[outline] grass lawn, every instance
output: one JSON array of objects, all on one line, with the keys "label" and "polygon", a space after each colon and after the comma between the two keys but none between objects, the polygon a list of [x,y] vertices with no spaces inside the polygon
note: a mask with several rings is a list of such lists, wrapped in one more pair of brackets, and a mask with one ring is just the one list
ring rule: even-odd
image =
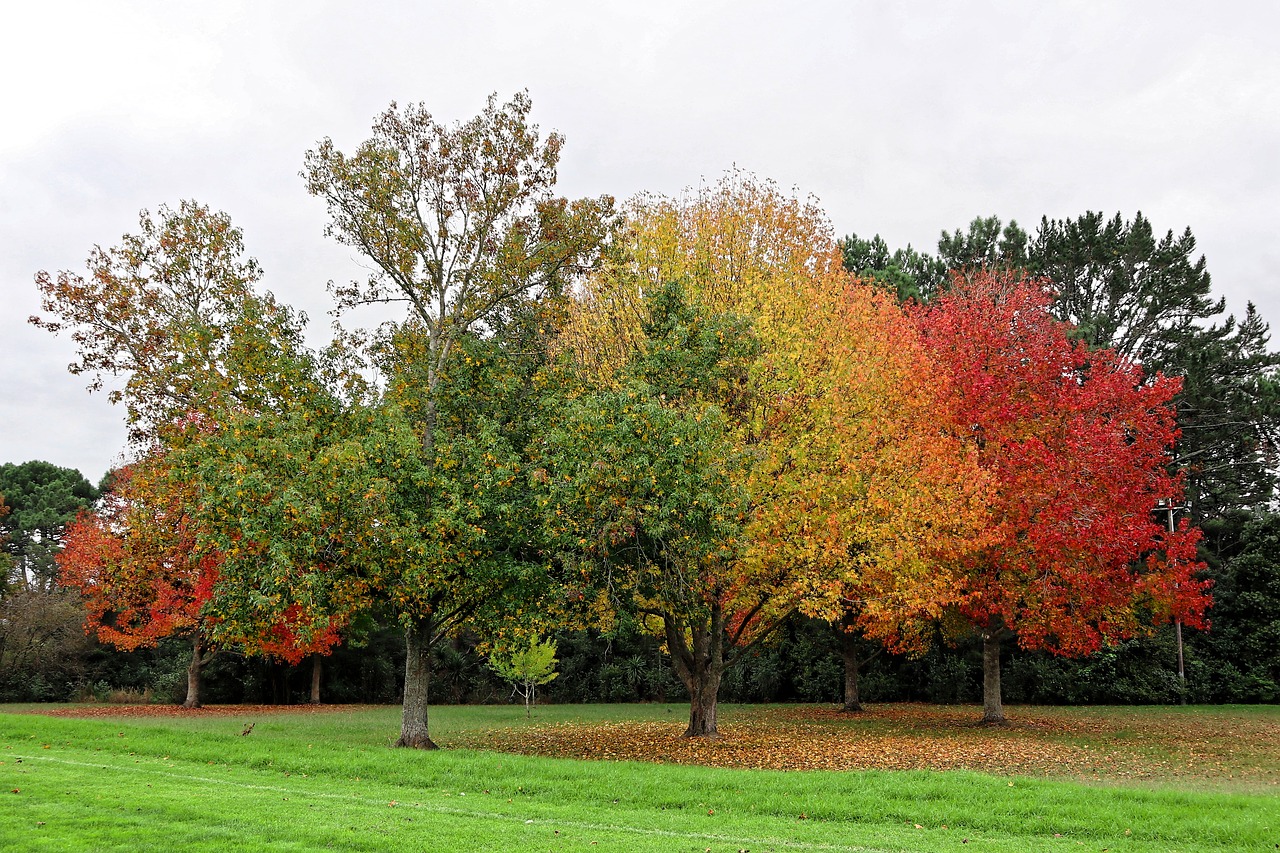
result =
[{"label": "grass lawn", "polygon": [[[975,709],[880,705],[856,719],[808,706],[727,707],[721,712],[725,739],[711,744],[679,741],[685,710],[682,706],[544,706],[526,721],[522,707],[433,708],[433,737],[448,749],[427,753],[388,748],[398,731],[399,708],[326,708],[318,711],[232,708],[158,716],[110,716],[120,709],[96,707],[88,719],[0,712],[0,850],[514,850],[763,851],[806,850],[927,851],[1158,851],[1275,850],[1280,842],[1280,708],[1013,709],[1014,726],[993,730],[970,726]],[[776,767],[836,767],[795,771],[745,768],[766,764]]]}]

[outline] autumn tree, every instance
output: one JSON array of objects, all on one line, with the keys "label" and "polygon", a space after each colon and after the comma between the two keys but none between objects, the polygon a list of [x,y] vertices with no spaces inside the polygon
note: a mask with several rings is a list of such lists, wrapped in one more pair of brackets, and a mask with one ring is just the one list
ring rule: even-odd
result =
[{"label": "autumn tree", "polygon": [[[892,302],[840,274],[839,256],[822,212],[748,176],[734,175],[683,200],[643,198],[634,203],[624,258],[589,280],[571,316],[564,344],[593,382],[614,387],[613,396],[587,397],[573,413],[596,439],[561,438],[574,447],[564,488],[578,491],[578,516],[594,520],[583,537],[589,555],[618,547],[635,558],[626,567],[630,587],[611,574],[619,605],[629,601],[665,638],[677,670],[693,698],[687,736],[716,735],[715,698],[724,670],[796,608],[839,619],[847,584],[879,591],[860,612],[878,635],[907,643],[910,621],[892,615],[902,609],[937,612],[937,595],[947,588],[922,542],[923,521],[968,529],[974,515],[957,509],[966,462],[959,444],[931,446],[937,419],[898,415],[931,407],[909,401],[918,373],[911,331]],[[934,469],[938,500],[921,502],[912,475]],[[602,521],[594,513],[612,502],[631,521]],[[643,544],[610,544],[619,528]],[[895,463],[894,438],[903,448]]]},{"label": "autumn tree", "polygon": [[548,438],[546,515],[554,540],[563,542],[562,560],[579,572],[580,593],[591,605],[600,596],[605,616],[618,610],[637,613],[664,637],[675,669],[691,695],[688,737],[717,735],[716,704],[721,677],[753,639],[763,634],[755,617],[770,598],[738,585],[733,570],[742,552],[749,502],[739,470],[747,457],[734,447],[723,394],[733,395],[755,343],[748,327],[731,316],[696,317],[681,299],[677,288],[654,301],[657,316],[647,332],[652,336],[617,389],[572,399]]},{"label": "autumn tree", "polygon": [[1198,531],[1185,525],[1170,533],[1152,513],[1159,503],[1181,497],[1181,479],[1170,472],[1170,450],[1178,434],[1171,402],[1178,389],[1177,379],[1145,374],[1133,362],[1110,350],[1092,350],[1070,336],[1068,326],[1051,315],[1052,295],[1044,283],[979,270],[914,314],[949,390],[954,426],[975,447],[981,468],[990,481],[991,540],[965,556],[955,612],[982,635],[984,646],[984,722],[1001,722],[1000,643],[1015,635],[1021,647],[1079,656],[1142,630],[1144,619],[1180,619],[1192,625],[1203,625],[1206,583],[1196,580]]},{"label": "autumn tree", "polygon": [[202,670],[222,648],[235,648],[246,653],[275,655],[295,662],[310,652],[326,653],[339,639],[336,631],[307,632],[306,615],[295,611],[258,630],[224,620],[215,601],[223,555],[209,546],[201,534],[195,483],[177,480],[167,458],[155,454],[114,473],[112,488],[92,512],[83,512],[67,531],[65,549],[57,556],[61,585],[78,591],[85,601],[89,628],[104,642],[125,650],[155,646],[163,637],[182,637],[192,644],[184,708],[199,707]]},{"label": "autumn tree", "polygon": [[1031,270],[1052,280],[1058,292],[1054,314],[1076,326],[1076,333],[1092,346],[1110,347],[1140,362],[1145,369],[1179,377],[1183,382],[1174,402],[1180,433],[1175,462],[1185,473],[1187,496],[1193,517],[1201,521],[1268,506],[1276,494],[1275,459],[1280,440],[1280,357],[1269,345],[1269,328],[1250,303],[1241,317],[1226,313],[1225,300],[1214,295],[1205,257],[1197,254],[1197,243],[1190,229],[1160,234],[1139,211],[1132,219],[1090,212],[1071,220],[1043,220],[1030,248]]},{"label": "autumn tree", "polygon": [[[82,517],[72,530],[74,543],[59,562],[65,583],[80,590],[89,603],[90,621],[102,639],[126,649],[155,643],[161,636],[182,635],[193,643],[186,705],[198,704],[199,672],[219,645],[266,653],[295,648],[288,615],[280,614],[266,628],[270,633],[253,634],[212,612],[222,554],[207,544],[207,531],[198,518],[203,499],[179,465],[183,448],[218,430],[235,417],[265,414],[318,398],[322,382],[315,360],[302,343],[304,319],[257,287],[261,273],[256,261],[243,256],[243,236],[226,215],[186,200],[175,211],[163,206],[156,218],[142,212],[139,233],[124,235],[119,246],[91,251],[87,277],[68,272],[36,275],[44,310],[57,318],[32,317],[32,322],[55,333],[67,330],[79,348],[71,371],[93,375],[92,389],[100,388],[108,375],[124,378],[123,388],[112,392],[112,401],[125,403],[136,462],[117,478],[111,497],[95,515]],[[334,636],[308,637],[300,645],[328,649]],[[306,623],[311,613],[292,614]]]},{"label": "autumn tree", "polygon": [[112,491],[104,495],[96,512],[82,514],[68,529],[64,548],[57,558],[62,586],[77,590],[84,598],[88,619],[87,628],[94,631],[100,640],[125,650],[154,646],[162,637],[181,636],[191,643],[192,653],[187,672],[187,693],[182,707],[199,707],[201,671],[216,653],[204,608],[212,597],[218,559],[217,554],[199,549],[188,513],[183,509],[190,496],[171,491],[159,458],[118,470]]},{"label": "autumn tree", "polygon": [[[447,436],[440,421],[440,397],[446,390],[449,362],[463,337],[484,332],[515,302],[532,296],[553,296],[595,264],[614,224],[611,198],[568,201],[553,194],[563,137],[552,132],[544,141],[528,119],[531,103],[525,92],[503,105],[492,95],[480,116],[452,127],[439,124],[422,105],[392,106],[375,121],[373,135],[348,157],[327,138],[306,155],[304,174],[310,192],[326,200],[330,218],[328,234],[363,253],[374,265],[369,280],[332,287],[340,310],[372,303],[404,303],[407,315],[399,326],[419,340],[411,370],[421,385],[420,406],[409,410],[427,471],[438,471]],[[400,746],[431,747],[427,719],[428,659],[440,614],[470,607],[450,593],[457,585],[463,555],[425,526],[413,538],[421,544],[411,585],[391,592],[405,627],[408,652]],[[435,511],[436,496],[427,491],[421,496],[428,514]]]},{"label": "autumn tree", "polygon": [[295,391],[296,377],[283,377],[271,366],[279,354],[300,351],[304,319],[257,287],[262,272],[254,259],[244,257],[243,236],[226,215],[192,201],[183,201],[176,210],[162,206],[155,217],[143,210],[137,234],[125,234],[117,247],[95,247],[89,256],[87,277],[66,270],[55,275],[40,271],[35,278],[47,317],[33,316],[29,321],[56,334],[67,330],[78,347],[77,360],[68,366],[71,373],[92,375],[91,390],[100,390],[107,377],[123,377],[124,386],[109,392],[112,402],[125,403],[131,439],[139,453],[151,452],[154,442],[173,440],[172,431],[190,428],[195,411],[209,415],[220,409],[260,409]]},{"label": "autumn tree", "polygon": [[986,498],[988,482],[972,449],[959,437],[936,376],[938,369],[911,322],[889,294],[865,282],[850,279],[813,309],[806,324],[811,336],[796,354],[808,377],[778,422],[778,438],[771,444],[770,487],[756,513],[753,539],[768,543],[774,558],[808,567],[798,575],[806,587],[800,610],[828,620],[836,627],[845,674],[845,709],[859,711],[858,670],[885,648],[914,656],[928,650],[929,624],[953,601],[958,558],[984,541],[988,525]]},{"label": "autumn tree", "polygon": [[1050,280],[1055,291],[1053,315],[1073,325],[1071,334],[1096,348],[1112,348],[1147,369],[1183,379],[1175,401],[1180,435],[1175,462],[1184,472],[1192,516],[1201,522],[1267,506],[1276,492],[1275,459],[1280,440],[1280,354],[1270,348],[1268,327],[1251,303],[1241,317],[1225,313],[1225,300],[1212,294],[1210,273],[1190,228],[1160,233],[1140,211],[1131,218],[1091,211],[1070,219],[1042,219],[1034,235],[995,216],[975,218],[967,228],[941,232],[937,256],[908,249],[891,251],[878,235],[870,241],[851,236],[842,241],[847,267],[897,289],[903,295],[927,302],[950,287],[949,269],[1024,272]]}]

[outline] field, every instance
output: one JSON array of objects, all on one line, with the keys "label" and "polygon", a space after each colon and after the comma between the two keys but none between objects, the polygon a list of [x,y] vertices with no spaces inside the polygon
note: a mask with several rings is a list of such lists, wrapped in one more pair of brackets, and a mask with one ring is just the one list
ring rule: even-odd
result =
[{"label": "field", "polygon": [[191,711],[103,706],[47,707],[0,706],[0,749],[0,850],[337,850],[940,851],[1180,851],[1275,850],[1280,843],[1280,708],[1012,708],[1010,727],[976,728],[976,708],[881,705],[856,718],[815,706],[730,706],[722,709],[722,740],[706,743],[679,740],[685,708],[667,705],[542,707],[528,721],[516,707],[444,707],[432,710],[433,735],[446,749],[429,754],[388,748],[398,730],[398,709],[365,707],[277,708],[238,706]]}]

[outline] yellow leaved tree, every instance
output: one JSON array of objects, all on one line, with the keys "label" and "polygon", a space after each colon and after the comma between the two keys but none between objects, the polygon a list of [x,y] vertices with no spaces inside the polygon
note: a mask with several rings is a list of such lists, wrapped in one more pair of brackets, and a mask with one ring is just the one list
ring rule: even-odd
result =
[{"label": "yellow leaved tree", "polygon": [[[593,442],[583,442],[578,455],[600,454],[561,475],[576,488],[579,543],[593,543],[591,524],[611,530],[607,547],[584,546],[604,566],[618,607],[635,608],[660,632],[692,700],[688,736],[715,736],[717,687],[725,670],[797,608],[838,621],[850,614],[871,635],[909,649],[922,616],[938,614],[951,593],[946,557],[953,545],[972,542],[982,514],[978,473],[937,406],[927,359],[897,305],[844,273],[829,223],[816,203],[791,197],[767,181],[735,173],[678,199],[643,197],[630,204],[625,243],[604,270],[588,279],[574,303],[563,342],[581,371],[606,393],[624,395],[618,411],[639,419],[643,404],[654,406],[630,433],[618,426],[624,416],[587,416]],[[638,492],[631,477],[588,478],[577,471],[628,471],[621,435],[637,438],[630,454],[650,461],[636,474],[647,486]],[[658,423],[667,423],[667,442],[706,441],[689,457],[652,446]],[[661,469],[680,464],[704,479],[701,491]],[[597,509],[609,503],[636,508],[624,521]],[[699,535],[716,540],[694,546]],[[592,412],[605,413],[603,397]]]}]

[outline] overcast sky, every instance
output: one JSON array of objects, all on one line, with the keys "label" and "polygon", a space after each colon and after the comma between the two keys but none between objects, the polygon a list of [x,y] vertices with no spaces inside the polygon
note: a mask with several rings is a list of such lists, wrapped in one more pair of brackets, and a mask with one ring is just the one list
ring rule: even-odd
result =
[{"label": "overcast sky", "polygon": [[1159,231],[1192,227],[1218,290],[1237,314],[1253,299],[1269,321],[1280,325],[1280,166],[1280,4],[1213,2],[699,2],[695,0],[448,2],[41,2],[8,8],[0,41],[0,352],[0,462],[40,459],[79,469],[95,483],[125,449],[124,412],[66,371],[74,344],[25,324],[39,306],[32,275],[40,269],[81,271],[92,245],[110,246],[137,227],[139,210],[192,198],[229,214],[266,270],[265,287],[308,312],[317,341],[328,328],[326,281],[361,276],[356,257],[323,236],[326,212],[298,178],[304,152],[327,135],[344,151],[355,148],[390,101],[423,102],[440,121],[466,120],[482,110],[487,94],[530,90],[535,122],[566,135],[559,186],[566,196],[677,192],[736,166],[820,199],[838,234],[883,235],[891,245],[935,250],[939,233],[992,213],[1033,229],[1040,217],[1142,211]]}]

